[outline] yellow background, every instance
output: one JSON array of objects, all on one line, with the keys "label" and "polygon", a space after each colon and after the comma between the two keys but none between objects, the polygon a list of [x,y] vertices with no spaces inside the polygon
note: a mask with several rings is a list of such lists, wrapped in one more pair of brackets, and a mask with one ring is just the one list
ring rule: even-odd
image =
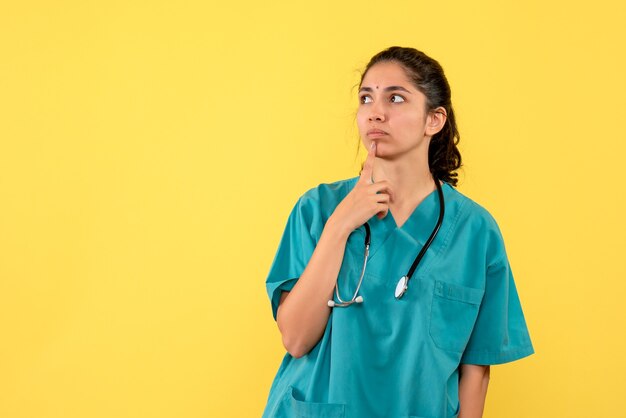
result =
[{"label": "yellow background", "polygon": [[624,154],[626,9],[622,1],[569,2],[519,1],[388,2],[372,1],[319,2],[171,2],[137,1],[2,2],[0,9],[0,418],[251,417],[260,415],[272,380],[284,353],[265,290],[265,278],[290,211],[297,198],[310,187],[356,175],[364,154],[355,155],[359,136],[354,123],[358,74],[373,54],[391,45],[417,46],[441,62],[450,81],[461,131],[464,163],[459,190],[488,208],[502,229],[536,354],[518,362],[493,367],[484,417],[626,417],[622,399],[626,389],[626,309]]}]

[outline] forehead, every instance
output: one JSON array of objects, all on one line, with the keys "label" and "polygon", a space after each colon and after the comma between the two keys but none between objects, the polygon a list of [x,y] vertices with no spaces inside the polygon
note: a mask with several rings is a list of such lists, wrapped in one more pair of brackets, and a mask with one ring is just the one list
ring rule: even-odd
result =
[{"label": "forehead", "polygon": [[371,87],[375,89],[377,87],[380,89],[390,85],[399,85],[404,87],[411,91],[416,90],[406,73],[405,69],[399,64],[395,62],[390,62],[381,62],[374,65],[368,70],[364,78],[361,87]]}]

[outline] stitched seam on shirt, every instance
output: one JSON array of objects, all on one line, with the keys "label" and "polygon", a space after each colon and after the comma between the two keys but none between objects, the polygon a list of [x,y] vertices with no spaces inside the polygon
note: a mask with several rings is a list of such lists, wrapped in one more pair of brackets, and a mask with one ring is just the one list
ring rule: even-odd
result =
[{"label": "stitched seam on shirt", "polygon": [[473,349],[475,350],[468,349],[464,350],[464,353],[473,354],[495,354],[499,355],[504,354],[511,352],[515,352],[521,350],[525,350],[531,348],[533,348],[532,344],[528,344],[530,345],[518,346],[514,347],[514,348],[496,351],[479,349]]},{"label": "stitched seam on shirt", "polygon": [[496,262],[494,262],[487,266],[487,269],[494,268],[498,266],[500,264],[506,264],[504,263],[508,260],[507,255],[505,252]]}]

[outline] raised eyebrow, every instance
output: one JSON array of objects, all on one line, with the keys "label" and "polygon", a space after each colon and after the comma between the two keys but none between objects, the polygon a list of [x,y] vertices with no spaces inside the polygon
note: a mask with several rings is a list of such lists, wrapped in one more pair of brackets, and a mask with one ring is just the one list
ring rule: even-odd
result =
[{"label": "raised eyebrow", "polygon": [[[389,86],[382,90],[386,92],[393,91],[403,91],[410,94],[412,93],[405,88],[401,86]],[[369,87],[361,87],[359,91],[360,92],[364,91],[367,92],[373,92],[373,89]]]}]

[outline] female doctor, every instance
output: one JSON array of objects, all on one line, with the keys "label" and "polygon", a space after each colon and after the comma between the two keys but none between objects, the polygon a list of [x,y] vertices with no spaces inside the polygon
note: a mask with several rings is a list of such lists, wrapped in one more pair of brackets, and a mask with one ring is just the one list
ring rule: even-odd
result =
[{"label": "female doctor", "polygon": [[499,227],[488,211],[456,190],[456,171],[462,164],[457,144],[459,139],[448,82],[438,62],[413,48],[391,47],[375,55],[366,66],[359,87],[357,122],[362,142],[369,152],[359,176],[314,187],[303,194],[293,207],[265,284],[286,352],[270,390],[263,417],[482,417],[489,377],[489,366],[519,359],[534,353]]}]

